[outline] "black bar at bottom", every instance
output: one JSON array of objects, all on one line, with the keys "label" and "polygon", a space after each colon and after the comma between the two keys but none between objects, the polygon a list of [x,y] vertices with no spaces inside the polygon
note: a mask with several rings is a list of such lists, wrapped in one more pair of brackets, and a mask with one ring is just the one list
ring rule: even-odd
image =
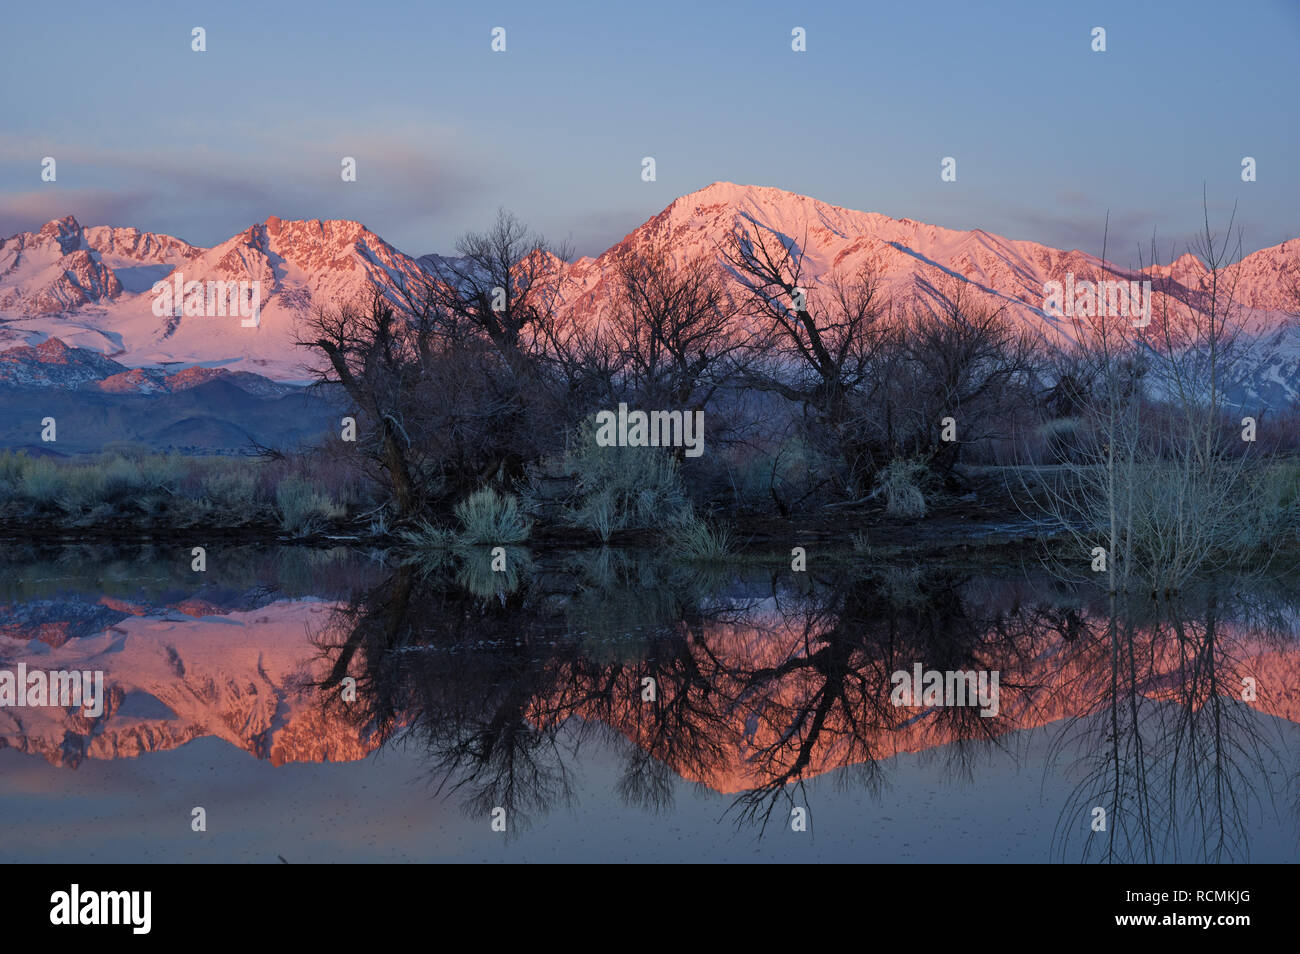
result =
[{"label": "black bar at bottom", "polygon": [[397,866],[279,866],[7,865],[3,877],[5,937],[12,941],[38,934],[77,940],[248,942],[320,940],[329,944],[367,943],[417,927],[422,936],[445,925],[474,926],[494,942],[511,933],[554,935],[557,928],[602,924],[611,917],[662,941],[665,927],[680,938],[695,923],[705,935],[719,929],[732,941],[754,932],[770,942],[775,934],[846,929],[876,943],[892,937],[913,943],[928,934],[949,944],[973,933],[1033,930],[1037,938],[1189,939],[1193,934],[1226,944],[1289,927],[1296,911],[1283,911],[1293,871],[1282,866],[880,866],[855,872],[844,866],[816,866],[799,872],[707,867],[626,866],[615,871],[570,865],[563,874],[465,867],[452,872]]}]

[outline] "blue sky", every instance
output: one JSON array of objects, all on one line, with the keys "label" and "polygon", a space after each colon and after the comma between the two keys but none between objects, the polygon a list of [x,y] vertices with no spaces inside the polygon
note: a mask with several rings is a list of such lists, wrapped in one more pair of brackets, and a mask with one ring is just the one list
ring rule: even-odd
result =
[{"label": "blue sky", "polygon": [[[1300,0],[1080,3],[1009,2],[655,3],[83,3],[10,5],[0,41],[0,236],[70,213],[86,224],[132,225],[211,245],[264,218],[356,218],[409,253],[449,251],[459,233],[487,226],[499,205],[583,255],[600,252],[678,196],[719,180],[775,186],[852,208],[1098,252],[1108,209],[1112,260],[1130,261],[1152,232],[1181,247],[1199,224],[1202,184],[1208,189],[1212,217],[1223,220],[1235,201],[1247,251],[1300,235],[1300,122],[1296,122]],[[57,182],[42,183],[39,163],[47,155],[57,159]],[[1256,157],[1258,181],[1241,182],[1241,157]],[[357,182],[340,180],[341,157],[357,158]],[[957,158],[957,182],[939,181],[944,156]],[[207,29],[207,52],[189,48],[193,26]],[[506,53],[489,49],[495,26],[506,28]],[[795,25],[807,30],[807,52],[789,47]],[[1094,26],[1106,28],[1107,52],[1090,49]],[[641,181],[643,156],[655,157],[657,181]]]}]

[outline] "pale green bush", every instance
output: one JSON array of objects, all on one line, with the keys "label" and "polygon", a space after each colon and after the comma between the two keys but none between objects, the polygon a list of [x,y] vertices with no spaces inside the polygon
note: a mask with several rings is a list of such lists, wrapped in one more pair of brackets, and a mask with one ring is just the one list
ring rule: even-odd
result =
[{"label": "pale green bush", "polygon": [[276,504],[282,527],[296,537],[310,536],[344,515],[344,508],[335,503],[331,498],[305,479],[294,476],[281,481],[276,490]]},{"label": "pale green bush", "polygon": [[[559,460],[549,462],[545,469],[553,476],[569,480],[570,490],[559,502],[566,522],[594,533],[605,541],[619,530],[665,530],[691,518],[692,507],[682,484],[677,464],[671,449],[655,447],[602,447],[596,444],[594,421],[588,420],[572,435],[565,453]],[[542,502],[535,493],[529,505],[540,506]]]},{"label": "pale green bush", "polygon": [[39,505],[49,505],[55,503],[64,490],[64,483],[59,465],[48,458],[24,458],[23,471],[20,492],[25,498]]},{"label": "pale green bush", "polygon": [[674,551],[679,558],[694,562],[724,562],[733,551],[733,543],[730,532],[726,527],[712,526],[700,520],[693,518],[681,523],[674,527],[671,533]]},{"label": "pale green bush", "polygon": [[895,459],[877,475],[877,493],[883,493],[886,500],[886,512],[892,516],[906,518],[920,518],[926,514],[926,503],[919,484],[928,472],[924,464],[917,460]]},{"label": "pale green bush", "polygon": [[484,544],[493,546],[519,543],[527,539],[531,531],[532,523],[520,510],[518,498],[511,494],[498,494],[493,488],[482,488],[454,507],[454,514],[462,525],[462,530],[456,536],[457,543],[463,545],[475,545]]}]

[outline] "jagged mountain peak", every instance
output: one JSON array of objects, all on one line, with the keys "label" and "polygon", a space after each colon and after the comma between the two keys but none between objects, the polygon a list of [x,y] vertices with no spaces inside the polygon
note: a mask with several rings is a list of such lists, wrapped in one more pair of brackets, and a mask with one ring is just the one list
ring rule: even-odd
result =
[{"label": "jagged mountain peak", "polygon": [[60,244],[64,252],[68,253],[78,248],[82,239],[82,227],[73,215],[69,214],[59,218],[51,220],[42,227],[37,234],[43,239],[52,239]]}]

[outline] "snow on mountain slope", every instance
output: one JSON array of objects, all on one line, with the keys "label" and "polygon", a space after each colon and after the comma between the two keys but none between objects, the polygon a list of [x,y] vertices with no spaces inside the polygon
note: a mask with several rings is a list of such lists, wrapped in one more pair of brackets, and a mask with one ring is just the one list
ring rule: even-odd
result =
[{"label": "snow on mountain slope", "polygon": [[[339,305],[376,284],[390,287],[397,278],[421,273],[420,265],[354,221],[318,221],[284,222],[273,216],[211,249],[200,249],[170,237],[126,229],[82,228],[70,215],[33,233],[22,233],[0,243],[0,314],[9,319],[5,337],[33,344],[49,336],[120,359],[128,366],[193,365],[258,372],[283,380],[304,379],[303,363],[309,356],[296,346],[296,323],[316,305]],[[239,316],[203,317],[154,314],[154,282],[175,282],[241,281],[260,282],[261,315],[258,327],[244,327]]]},{"label": "snow on mountain slope", "polygon": [[1080,252],[1064,252],[1030,242],[1011,241],[980,230],[963,232],[877,214],[845,209],[778,189],[719,182],[681,198],[602,255],[573,264],[571,273],[580,289],[574,305],[585,312],[597,312],[613,280],[612,266],[619,256],[657,242],[668,246],[677,262],[718,254],[718,246],[735,228],[760,228],[798,246],[804,252],[802,280],[810,288],[833,273],[851,274],[872,261],[878,264],[895,295],[910,295],[917,275],[935,281],[944,273],[972,282],[979,293],[1020,308],[1025,318],[1057,335],[1069,335],[1068,321],[1041,313],[1046,277],[1072,272],[1085,276],[1101,266],[1098,259]]},{"label": "snow on mountain slope", "polygon": [[[171,364],[239,368],[281,379],[301,379],[312,356],[295,346],[295,324],[315,306],[340,304],[373,285],[386,286],[427,269],[439,256],[410,257],[356,222],[265,220],[211,249],[199,249],[171,237],[107,227],[83,229],[69,216],[0,243],[0,315],[13,319],[0,333],[34,344],[49,336],[116,357],[129,366]],[[893,291],[902,296],[915,294],[917,278],[934,282],[945,274],[973,284],[975,290],[1051,340],[1066,340],[1076,333],[1071,320],[1044,312],[1044,284],[1109,270],[1116,279],[1136,277],[1123,267],[1106,268],[1095,256],[997,236],[983,230],[961,231],[844,208],[774,188],[719,182],[682,197],[599,256],[568,263],[564,309],[574,321],[599,321],[613,281],[613,264],[620,255],[652,241],[667,241],[676,261],[717,254],[719,245],[736,226],[758,226],[796,243],[805,251],[804,280],[810,288],[833,272],[851,272],[875,260]],[[1300,397],[1300,337],[1284,277],[1300,260],[1300,239],[1248,255],[1229,271],[1246,324],[1258,341],[1250,390],[1275,402]],[[262,282],[262,320],[257,328],[242,327],[239,318],[157,317],[152,312],[152,282],[179,274],[186,280],[245,280]],[[1174,298],[1191,299],[1205,291],[1205,269],[1193,256],[1187,255],[1151,272]]]},{"label": "snow on mountain slope", "polygon": [[70,215],[46,224],[41,230],[0,240],[0,311],[57,315],[88,304],[113,301],[128,292],[147,291],[153,282],[179,264],[197,256],[201,250],[172,237],[125,228],[100,227],[85,229]]},{"label": "snow on mountain slope", "polygon": [[321,673],[316,651],[304,631],[327,617],[333,605],[315,600],[278,601],[254,610],[207,616],[184,607],[156,616],[128,607],[112,614],[113,622],[92,634],[49,642],[32,655],[31,632],[0,631],[0,658],[9,670],[20,658],[35,670],[103,670],[108,698],[101,719],[57,707],[0,709],[0,747],[39,754],[54,764],[75,766],[84,758],[113,759],[173,748],[198,737],[213,736],[276,764],[304,760],[348,761],[364,757],[375,748],[367,733],[348,723],[345,712],[325,711],[317,699],[301,691]]},{"label": "snow on mountain slope", "polygon": [[[148,606],[106,597],[95,603],[61,600],[8,604],[0,618],[0,669],[103,671],[108,700],[99,718],[57,707],[0,708],[0,747],[39,755],[54,764],[74,767],[86,759],[129,758],[211,736],[277,765],[297,761],[344,761],[364,758],[379,745],[373,724],[356,719],[316,688],[336,661],[313,641],[340,603],[316,599],[271,599],[253,607],[224,609],[201,598]],[[801,757],[808,760],[796,777],[811,777],[841,766],[944,746],[1106,711],[1110,682],[1105,615],[1081,615],[1081,640],[1047,627],[1032,637],[1034,643],[991,650],[990,662],[1001,674],[1000,713],[986,725],[942,717],[937,709],[894,709],[885,703],[891,680],[882,680],[878,689],[851,689],[850,702],[827,709],[822,733],[804,754],[779,717],[811,704],[818,692],[816,677],[795,667],[754,690],[742,673],[775,672],[809,652],[807,618],[782,614],[774,601],[765,601],[738,620],[706,625],[699,633],[700,671],[710,682],[682,688],[701,697],[689,700],[709,741],[703,748],[669,745],[662,726],[646,718],[638,675],[612,667],[610,704],[567,688],[592,679],[592,659],[557,677],[529,709],[563,719],[574,715],[601,721],[660,759],[683,777],[729,794],[763,783]],[[1300,653],[1294,643],[1221,619],[1213,657],[1221,694],[1230,699],[1247,674],[1262,688],[1249,707],[1290,723],[1300,721]],[[1167,636],[1149,643],[1139,641],[1149,652],[1138,672],[1140,695],[1194,710],[1206,705],[1204,690],[1196,690],[1180,643]],[[398,724],[414,721],[418,713],[398,712]],[[746,703],[735,707],[715,701],[740,698]],[[879,705],[866,704],[872,691],[880,691]],[[755,709],[772,715],[751,718]]]},{"label": "snow on mountain slope", "polygon": [[[571,263],[570,307],[584,320],[599,320],[615,282],[613,266],[620,256],[662,242],[675,262],[719,255],[719,246],[734,229],[763,230],[804,251],[802,283],[812,289],[832,273],[851,274],[871,262],[878,267],[896,301],[927,295],[919,284],[939,285],[947,277],[971,283],[976,295],[995,307],[1006,306],[1009,314],[1051,342],[1066,342],[1079,335],[1073,320],[1045,312],[1045,285],[1074,278],[1132,281],[1139,274],[1078,250],[1064,251],[1028,241],[1007,239],[979,229],[967,232],[842,208],[777,189],[720,182],[681,198],[598,257]],[[1248,255],[1220,277],[1224,284],[1232,286],[1240,320],[1250,336],[1245,379],[1231,392],[1232,399],[1281,406],[1300,398],[1300,328],[1294,315],[1300,304],[1289,299],[1286,270],[1300,266],[1300,239]],[[1196,257],[1186,254],[1169,265],[1148,270],[1154,289],[1153,313],[1159,315],[1166,296],[1177,302],[1201,300],[1208,292],[1208,273]]]},{"label": "snow on mountain slope", "polygon": [[21,387],[48,387],[75,388],[126,371],[122,365],[92,350],[68,347],[60,338],[49,338],[34,347],[22,345],[0,351],[0,383]]}]

